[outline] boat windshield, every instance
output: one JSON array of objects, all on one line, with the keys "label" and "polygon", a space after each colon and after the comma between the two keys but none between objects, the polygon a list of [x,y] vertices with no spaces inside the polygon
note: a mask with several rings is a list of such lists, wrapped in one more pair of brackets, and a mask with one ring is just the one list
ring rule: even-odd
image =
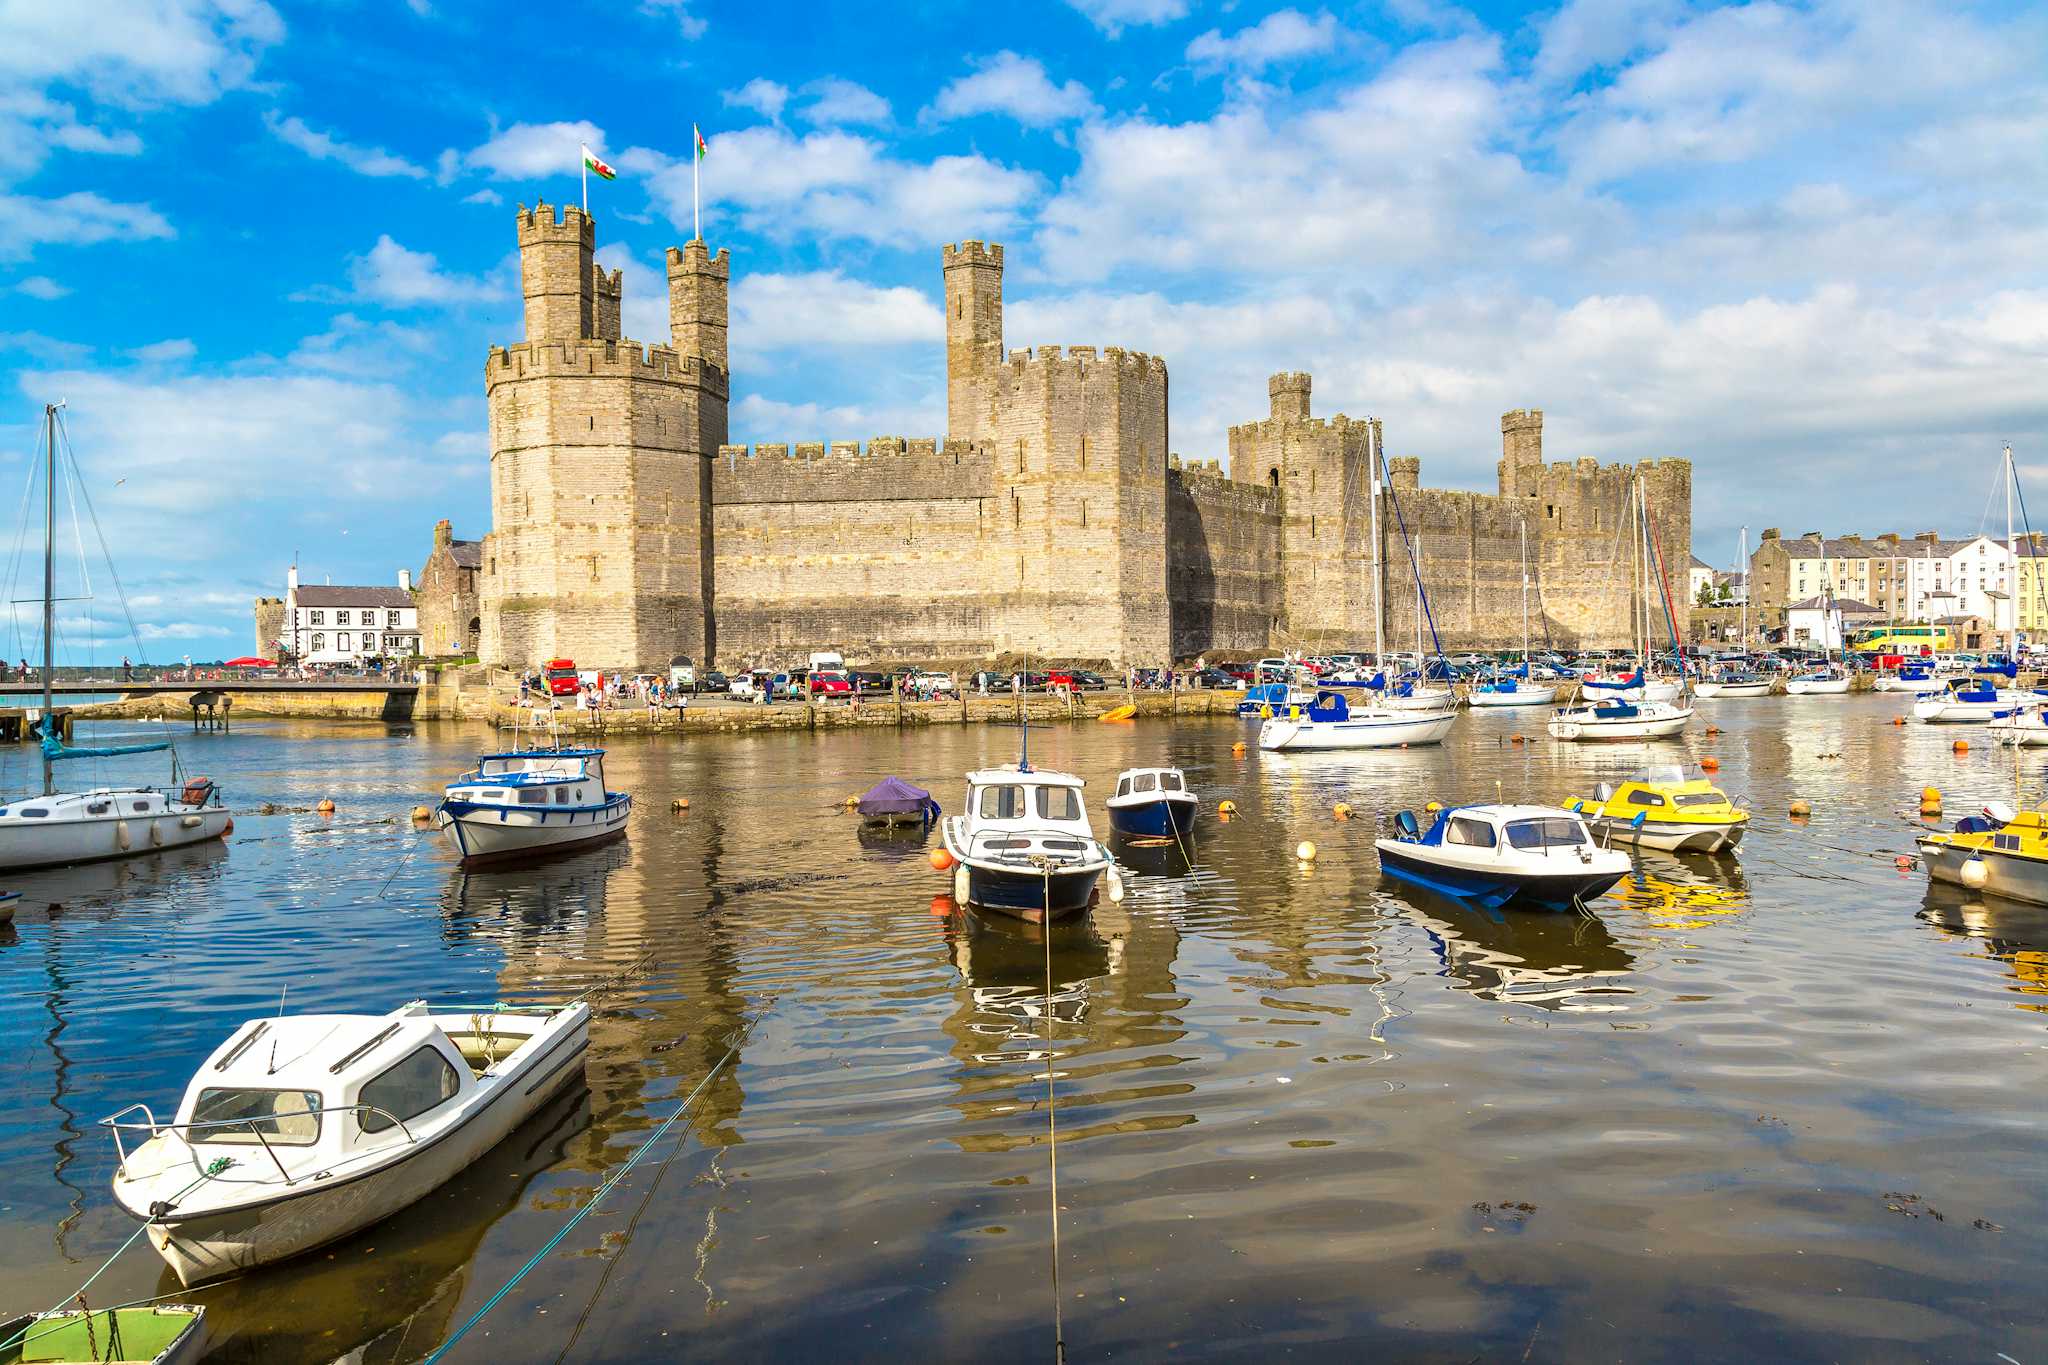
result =
[{"label": "boat windshield", "polygon": [[219,1127],[201,1126],[188,1134],[191,1142],[253,1144],[266,1141],[278,1145],[311,1145],[319,1139],[321,1098],[316,1091],[211,1088],[202,1090],[194,1106],[190,1121],[194,1125],[225,1125]]},{"label": "boat windshield", "polygon": [[1658,764],[1648,766],[1633,774],[1629,781],[1649,786],[1685,783],[1689,779],[1682,768],[1675,764]]},{"label": "boat windshield", "polygon": [[1037,789],[1037,813],[1041,818],[1059,821],[1074,821],[1081,817],[1079,793],[1074,788],[1043,786]]},{"label": "boat windshield", "polygon": [[1506,827],[1507,838],[1511,847],[1518,849],[1536,849],[1554,847],[1577,847],[1586,841],[1584,829],[1578,821],[1560,816],[1510,822]]},{"label": "boat windshield", "polygon": [[1725,803],[1726,799],[1720,792],[1677,794],[1674,799],[1678,807],[1692,807],[1720,805]]}]

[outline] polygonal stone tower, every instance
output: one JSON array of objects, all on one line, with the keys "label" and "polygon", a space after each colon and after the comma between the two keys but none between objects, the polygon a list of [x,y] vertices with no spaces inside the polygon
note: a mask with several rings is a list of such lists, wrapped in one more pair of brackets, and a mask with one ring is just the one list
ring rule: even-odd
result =
[{"label": "polygonal stone tower", "polygon": [[942,247],[947,336],[948,437],[972,441],[986,434],[986,392],[995,371],[1003,362],[1003,246],[971,240]]}]

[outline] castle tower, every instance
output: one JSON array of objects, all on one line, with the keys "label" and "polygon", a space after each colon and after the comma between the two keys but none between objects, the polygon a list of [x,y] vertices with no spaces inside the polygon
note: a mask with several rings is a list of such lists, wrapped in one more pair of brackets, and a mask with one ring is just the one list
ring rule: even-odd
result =
[{"label": "castle tower", "polygon": [[583,209],[565,205],[558,215],[542,200],[530,213],[521,205],[517,221],[524,309],[525,335],[527,342],[578,340],[593,336],[593,224]]},{"label": "castle tower", "polygon": [[[708,613],[710,564],[709,458],[724,439],[729,386],[724,367],[725,253],[712,263],[697,242],[683,292],[694,304],[685,329],[695,354],[618,338],[623,276],[601,272],[592,264],[592,226],[587,214],[520,207],[518,221],[522,279],[527,290],[527,341],[490,350],[485,369],[491,452],[492,528],[483,545],[480,654],[486,662],[518,667],[561,656],[591,667],[664,669],[674,653],[707,658],[714,631]],[[672,316],[678,276],[671,251]]]},{"label": "castle tower", "polygon": [[1307,421],[1310,416],[1311,377],[1305,372],[1283,372],[1272,376],[1269,381],[1270,417],[1275,421]]},{"label": "castle tower", "polygon": [[1373,422],[1345,417],[1315,418],[1310,413],[1311,378],[1307,373],[1283,372],[1269,378],[1270,418],[1229,429],[1230,466],[1233,479],[1277,489],[1280,497],[1281,622],[1284,638],[1274,644],[1293,647],[1348,648],[1369,635],[1371,610],[1369,454]]},{"label": "castle tower", "polygon": [[1502,496],[1536,496],[1541,488],[1543,460],[1542,436],[1543,414],[1540,409],[1517,409],[1503,414],[1501,420],[1503,456],[1499,469],[1499,487]]},{"label": "castle tower", "polygon": [[671,338],[677,353],[703,361],[728,374],[728,288],[730,276],[730,251],[723,249],[713,258],[702,239],[694,239],[679,250],[672,247],[667,252]]},{"label": "castle tower", "polygon": [[593,332],[594,339],[616,341],[621,340],[622,270],[615,270],[608,275],[601,266],[594,266],[593,272],[594,325]]},{"label": "castle tower", "polygon": [[1004,247],[972,240],[942,247],[947,336],[948,437],[973,441],[986,435],[988,386],[995,369],[1003,363],[1002,283]]},{"label": "castle tower", "polygon": [[1396,492],[1414,492],[1420,490],[1421,459],[1411,457],[1394,457],[1387,460],[1388,476]]}]

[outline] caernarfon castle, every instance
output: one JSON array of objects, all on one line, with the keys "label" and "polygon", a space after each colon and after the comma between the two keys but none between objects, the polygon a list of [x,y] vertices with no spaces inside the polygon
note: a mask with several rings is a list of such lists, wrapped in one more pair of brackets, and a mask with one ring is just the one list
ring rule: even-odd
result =
[{"label": "caernarfon castle", "polygon": [[[1382,436],[1380,421],[1312,416],[1309,375],[1273,375],[1268,414],[1230,429],[1227,468],[1171,453],[1168,367],[1162,358],[1108,345],[1005,349],[1002,246],[971,241],[943,248],[947,436],[746,447],[727,444],[729,253],[695,241],[667,252],[670,337],[653,345],[620,336],[622,278],[595,265],[591,217],[544,204],[517,213],[526,338],[487,356],[493,522],[480,550],[480,656],[515,667],[562,655],[588,666],[660,668],[675,654],[734,668],[837,645],[857,662],[965,661],[1022,655],[1120,665],[1372,646],[1374,496],[1368,463]],[[1541,411],[1505,414],[1498,494],[1422,488],[1417,459],[1386,460],[1394,491],[1377,496],[1384,629],[1391,649],[1415,640],[1417,566],[1445,648],[1509,646],[1521,637],[1524,534],[1530,559],[1532,631],[1563,645],[1620,645],[1629,639],[1632,540],[1623,522],[1635,467],[1543,462]],[[1639,466],[1684,631],[1690,531],[1690,463],[1668,458]]]}]

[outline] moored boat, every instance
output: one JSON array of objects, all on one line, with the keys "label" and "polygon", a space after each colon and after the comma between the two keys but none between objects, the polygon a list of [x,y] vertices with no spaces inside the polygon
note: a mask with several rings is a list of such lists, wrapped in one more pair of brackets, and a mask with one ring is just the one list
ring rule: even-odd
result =
[{"label": "moored boat", "polygon": [[1660,738],[1675,736],[1683,731],[1694,714],[1692,707],[1657,701],[1603,701],[1557,708],[1547,722],[1548,733],[1554,738],[1567,741]]},{"label": "moored boat", "polygon": [[856,810],[866,828],[924,828],[939,817],[941,808],[930,792],[890,775],[856,799]]},{"label": "moored boat", "polygon": [[1105,874],[1110,876],[1111,897],[1121,897],[1121,887],[1109,852],[1094,836],[1082,798],[1083,780],[1074,775],[1033,768],[1025,757],[1018,763],[968,773],[963,814],[945,818],[941,827],[945,848],[955,862],[955,900],[1038,922],[1080,914],[1089,907]]},{"label": "moored boat", "polygon": [[1385,748],[1439,743],[1455,724],[1457,713],[1451,709],[1405,710],[1374,706],[1353,711],[1344,695],[1324,689],[1307,708],[1291,708],[1287,715],[1276,715],[1262,723],[1258,741],[1262,751],[1308,751]]},{"label": "moored boat", "polygon": [[581,1079],[591,1009],[581,1002],[550,1008],[433,1009],[417,1000],[384,1015],[307,1015],[251,1020],[236,1030],[198,1069],[170,1122],[160,1124],[142,1103],[103,1119],[117,1142],[113,1195],[134,1216],[147,1220],[149,1240],[186,1286],[289,1258],[349,1236],[418,1201],[494,1146],[558,1091]]},{"label": "moored boat", "polygon": [[1663,765],[1642,771],[1613,788],[1604,783],[1592,802],[1574,799],[1567,805],[1582,816],[1594,834],[1607,842],[1622,842],[1672,852],[1720,853],[1734,850],[1746,830],[1749,812],[1732,803],[1726,794],[1703,775],[1691,775],[1678,765]]},{"label": "moored boat", "polygon": [[1772,689],[1772,680],[1752,673],[1731,670],[1700,680],[1694,684],[1695,695],[1701,699],[1720,698],[1750,698],[1768,695]]},{"label": "moored boat", "polygon": [[1496,673],[1473,684],[1465,698],[1466,704],[1479,708],[1491,708],[1553,704],[1559,689],[1555,684],[1533,682],[1512,672]]},{"label": "moored boat", "polygon": [[1115,791],[1106,801],[1112,831],[1127,836],[1164,839],[1184,839],[1192,829],[1199,804],[1198,796],[1186,787],[1184,775],[1178,768],[1131,768],[1119,774]]},{"label": "moored boat", "polygon": [[1787,696],[1826,695],[1845,695],[1850,689],[1850,677],[1836,668],[1822,668],[1796,674],[1786,679],[1785,688]]},{"label": "moored boat", "polygon": [[1999,712],[1987,727],[1991,736],[2000,743],[2015,747],[2048,747],[2048,699],[2036,699],[2018,705],[2010,710]]},{"label": "moored boat", "polygon": [[0,1365],[84,1365],[88,1362],[119,1362],[123,1365],[191,1365],[199,1359],[205,1344],[204,1307],[184,1304],[154,1304],[101,1309],[67,1309],[24,1316],[0,1324]]},{"label": "moored boat", "polygon": [[2036,904],[2048,904],[2048,813],[2038,810],[2013,811],[1999,806],[1986,806],[1984,816],[1961,819],[1954,832],[1929,832],[1916,839],[1921,859],[1932,880],[1962,885],[1970,890]]},{"label": "moored boat", "polygon": [[623,836],[631,808],[631,794],[606,790],[603,771],[604,750],[595,748],[536,748],[481,755],[476,768],[450,782],[436,813],[437,825],[466,865],[567,851]]},{"label": "moored boat", "polygon": [[1281,681],[1249,685],[1245,690],[1245,696],[1238,702],[1236,710],[1239,717],[1245,719],[1260,719],[1283,712],[1291,705],[1305,704],[1314,694]]},{"label": "moored boat", "polygon": [[1485,804],[1443,808],[1425,833],[1410,810],[1396,815],[1396,837],[1376,840],[1384,874],[1489,908],[1566,909],[1604,893],[1630,871],[1628,855],[1595,845],[1581,817],[1571,811],[1532,805]]},{"label": "moored boat", "polygon": [[1925,723],[1986,724],[1996,719],[2000,712],[2012,709],[2025,701],[2024,694],[1998,688],[1986,679],[1978,677],[1951,678],[1943,688],[1919,694],[1911,708],[1914,718]]}]

